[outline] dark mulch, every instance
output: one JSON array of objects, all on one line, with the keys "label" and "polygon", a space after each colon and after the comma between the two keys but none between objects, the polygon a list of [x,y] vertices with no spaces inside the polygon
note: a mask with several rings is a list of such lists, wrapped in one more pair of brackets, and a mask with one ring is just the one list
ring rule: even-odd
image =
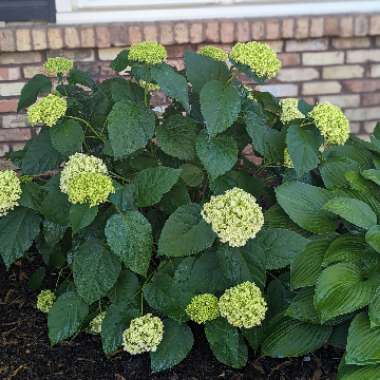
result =
[{"label": "dark mulch", "polygon": [[242,370],[233,370],[217,362],[210,351],[201,330],[194,329],[196,344],[188,358],[174,369],[161,374],[150,375],[148,354],[133,357],[121,352],[108,360],[102,352],[99,337],[81,334],[71,341],[63,343],[53,348],[50,347],[47,335],[46,317],[35,309],[35,294],[26,286],[33,264],[24,260],[7,273],[0,263],[0,379],[9,380],[128,380],[160,379],[171,380],[249,379],[256,380],[334,380],[341,354],[329,349],[320,351],[315,354],[301,358],[283,360],[255,357],[251,352],[249,364]]}]

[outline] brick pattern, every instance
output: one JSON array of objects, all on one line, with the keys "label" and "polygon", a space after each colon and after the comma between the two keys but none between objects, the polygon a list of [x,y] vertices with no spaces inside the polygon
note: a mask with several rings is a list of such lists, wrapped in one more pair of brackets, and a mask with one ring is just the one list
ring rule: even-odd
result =
[{"label": "brick pattern", "polygon": [[[75,60],[78,68],[88,71],[100,81],[113,74],[109,64],[117,53],[131,44],[144,40],[156,40],[166,45],[169,57],[168,62],[179,69],[183,68],[183,54],[186,49],[196,50],[207,43],[229,49],[237,41],[261,40],[269,43],[278,54],[284,66],[276,80],[257,87],[281,97],[302,97],[308,101],[329,101],[342,107],[351,121],[351,130],[365,138],[380,118],[380,15],[340,15],[308,17],[242,20],[213,20],[186,22],[88,25],[84,26],[26,25],[0,27],[0,157],[12,150],[20,149],[34,132],[27,124],[25,115],[16,115],[17,98],[24,83],[36,74],[41,72],[41,65],[48,57],[62,55]],[[163,97],[157,94],[154,101],[162,101]]]}]

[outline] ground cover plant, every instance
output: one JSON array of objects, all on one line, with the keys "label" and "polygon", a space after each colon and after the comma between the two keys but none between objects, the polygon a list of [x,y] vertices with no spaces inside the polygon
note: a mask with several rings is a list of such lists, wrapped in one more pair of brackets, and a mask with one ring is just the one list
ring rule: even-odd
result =
[{"label": "ground cover plant", "polygon": [[[143,42],[121,52],[111,64],[115,72],[129,72],[129,77],[116,76],[98,84],[64,58],[49,59],[44,68],[48,75],[38,74],[25,85],[20,98],[19,110],[26,109],[30,123],[40,130],[22,150],[9,155],[19,171],[0,171],[0,254],[7,268],[25,255],[40,254],[46,264],[33,274],[34,283],[42,282],[47,268],[58,273],[57,286],[39,293],[35,307],[46,314],[50,341],[54,345],[82,331],[100,335],[104,352],[110,355],[122,349],[133,355],[149,352],[152,372],[163,371],[176,365],[187,356],[193,345],[192,323],[202,325],[211,350],[219,361],[234,368],[245,367],[249,349],[270,357],[295,357],[314,351],[327,344],[347,348],[339,373],[341,379],[375,378],[380,356],[377,345],[380,334],[377,310],[380,306],[378,254],[380,228],[376,225],[380,206],[377,186],[380,170],[380,133],[378,129],[369,143],[349,135],[349,122],[340,109],[328,103],[313,105],[294,99],[279,100],[268,93],[251,90],[243,85],[242,77],[259,84],[275,76],[282,65],[268,45],[254,42],[236,44],[230,53],[211,46],[185,54],[185,69],[179,72],[165,63],[166,52],[163,46],[152,42]],[[167,95],[169,104],[165,109],[152,108],[151,93],[159,89]],[[249,143],[254,147],[255,161],[246,155]]]}]

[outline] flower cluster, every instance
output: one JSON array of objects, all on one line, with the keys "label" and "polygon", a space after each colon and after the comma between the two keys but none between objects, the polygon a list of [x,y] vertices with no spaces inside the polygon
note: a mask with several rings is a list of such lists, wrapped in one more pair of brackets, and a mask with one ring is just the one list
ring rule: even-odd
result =
[{"label": "flower cluster", "polygon": [[288,148],[285,148],[284,153],[283,163],[285,167],[290,168],[294,168],[294,165],[292,160],[289,154]]},{"label": "flower cluster", "polygon": [[102,312],[100,313],[90,321],[89,326],[89,332],[92,334],[96,335],[101,333],[102,328],[102,324],[106,315],[106,312]]},{"label": "flower cluster", "polygon": [[349,137],[350,131],[349,124],[348,120],[342,111],[339,107],[329,103],[321,103],[314,107],[312,111],[308,114],[314,119],[315,126],[319,129],[327,144],[331,144],[342,145],[346,142]]},{"label": "flower cluster", "polygon": [[156,351],[158,346],[162,341],[164,330],[164,325],[160,318],[149,313],[141,317],[136,318],[132,320],[128,329],[123,332],[123,344],[124,350],[133,355],[140,354],[146,352],[152,352]]},{"label": "flower cluster", "polygon": [[148,82],[143,80],[139,80],[139,85],[143,88],[147,90],[149,92],[153,91],[157,91],[160,90],[160,86],[159,85],[152,82]]},{"label": "flower cluster", "polygon": [[239,43],[235,44],[230,53],[230,58],[236,63],[249,66],[252,71],[260,78],[270,79],[275,77],[281,68],[281,61],[278,59],[276,54],[268,44],[253,41],[245,43]]},{"label": "flower cluster", "polygon": [[44,290],[39,293],[39,294],[37,298],[37,303],[36,305],[37,309],[44,313],[49,313],[50,309],[51,309],[56,299],[56,297],[54,293],[50,290]]},{"label": "flower cluster", "polygon": [[15,172],[11,170],[0,171],[0,217],[6,215],[10,211],[14,209],[14,207],[18,206],[18,200],[20,199],[22,191],[21,188],[20,181]]},{"label": "flower cluster", "polygon": [[50,127],[54,126],[60,118],[64,116],[66,112],[67,108],[67,102],[65,98],[51,94],[38,100],[35,104],[34,104],[28,108],[27,112],[28,120],[31,125],[44,124]]},{"label": "flower cluster", "polygon": [[73,67],[73,61],[63,57],[56,57],[54,58],[50,58],[45,62],[43,66],[47,73],[51,75],[63,74],[67,74]]},{"label": "flower cluster", "polygon": [[223,243],[227,243],[233,247],[237,247],[244,246],[250,238],[254,238],[261,229],[263,225],[264,221],[263,213],[261,208],[257,203],[255,197],[239,188],[233,188],[218,196],[212,196],[210,201],[204,204],[202,212],[202,216],[207,223],[211,224],[213,230],[219,237]]},{"label": "flower cluster", "polygon": [[167,59],[167,53],[165,47],[158,43],[154,42],[145,41],[145,42],[138,43],[131,46],[128,53],[128,60],[143,63],[150,65],[160,64]]},{"label": "flower cluster", "polygon": [[298,109],[298,103],[299,103],[298,99],[292,98],[285,98],[287,99],[282,99],[280,102],[281,110],[281,114],[280,119],[283,124],[286,124],[293,120],[298,119],[304,118],[305,117],[303,113]]},{"label": "flower cluster", "polygon": [[264,320],[267,309],[267,304],[263,297],[260,289],[252,282],[247,281],[226,290],[219,300],[219,309],[222,317],[225,317],[231,325],[241,328],[251,328],[255,326],[261,325],[262,321]]},{"label": "flower cluster", "polygon": [[217,61],[225,62],[228,58],[228,54],[222,49],[214,46],[205,46],[200,49],[199,49],[198,53],[201,55],[208,57]]},{"label": "flower cluster", "polygon": [[69,159],[61,173],[60,184],[61,191],[67,194],[70,202],[76,204],[87,204],[92,207],[105,202],[108,198],[109,194],[115,192],[111,177],[109,177],[107,168],[103,161],[99,158],[81,153],[76,153],[69,158]]},{"label": "flower cluster", "polygon": [[218,303],[218,299],[215,295],[208,293],[204,293],[206,294],[201,294],[193,297],[190,304],[186,308],[186,312],[190,319],[198,324],[202,324],[208,321],[214,320],[214,319],[218,318],[219,314]]}]

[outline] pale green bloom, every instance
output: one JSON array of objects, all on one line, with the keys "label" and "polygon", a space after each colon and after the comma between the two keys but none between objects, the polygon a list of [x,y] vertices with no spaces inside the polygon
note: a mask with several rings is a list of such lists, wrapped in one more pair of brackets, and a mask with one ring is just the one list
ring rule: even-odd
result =
[{"label": "pale green bloom", "polygon": [[219,237],[222,243],[227,243],[232,247],[237,247],[244,246],[250,238],[254,238],[261,229],[264,222],[264,217],[261,207],[256,203],[256,198],[252,195],[239,188],[233,188],[218,196],[212,196],[210,201],[203,206],[202,215],[205,221],[211,225],[213,230]]},{"label": "pale green bloom", "polygon": [[124,350],[133,355],[140,354],[146,352],[155,352],[162,340],[164,331],[164,325],[160,318],[149,313],[141,317],[136,318],[132,320],[128,329],[123,332],[123,346]]},{"label": "pale green bloom", "polygon": [[150,92],[152,91],[156,91],[160,90],[160,86],[157,84],[151,82],[147,82],[143,80],[139,80],[139,85],[143,88]]},{"label": "pale green bloom", "polygon": [[225,317],[231,325],[241,328],[243,327],[248,329],[257,326],[261,325],[262,321],[264,320],[267,309],[267,304],[263,297],[260,289],[252,282],[247,281],[226,290],[219,300],[219,309],[222,317]]},{"label": "pale green bloom", "polygon": [[50,58],[45,62],[43,66],[47,73],[51,75],[63,74],[67,74],[73,67],[73,61],[69,59],[62,57],[57,57],[53,58]]},{"label": "pale green bloom", "polygon": [[47,96],[40,99],[34,104],[28,108],[27,112],[28,120],[31,125],[44,124],[50,127],[54,126],[60,118],[64,116],[66,112],[67,108],[67,102],[65,98],[51,94],[47,95]]},{"label": "pale green bloom", "polygon": [[292,98],[288,98],[280,100],[281,111],[281,115],[280,119],[283,124],[286,124],[293,120],[298,119],[304,118],[305,117],[303,113],[298,109],[298,105],[299,103],[298,99]]},{"label": "pale green bloom", "polygon": [[49,312],[53,305],[56,299],[56,297],[54,293],[50,290],[44,290],[39,293],[39,294],[37,298],[37,309],[44,313],[49,313]]},{"label": "pale green bloom", "polygon": [[228,54],[222,49],[214,46],[205,46],[200,49],[199,49],[198,53],[201,55],[208,57],[217,61],[225,62],[228,58]]},{"label": "pale green bloom", "polygon": [[215,295],[208,293],[204,293],[206,294],[201,294],[193,297],[190,304],[187,305],[186,310],[187,315],[189,316],[191,320],[199,324],[202,324],[208,321],[214,320],[214,319],[218,318],[219,314],[218,303],[218,299]]},{"label": "pale green bloom", "polygon": [[95,335],[100,334],[102,329],[102,324],[105,318],[106,314],[106,312],[105,311],[100,313],[90,321],[89,326],[89,332]]},{"label": "pale green bloom", "polygon": [[7,215],[9,211],[13,210],[19,204],[18,201],[20,199],[22,191],[19,178],[17,176],[16,172],[9,170],[0,171],[0,217]]},{"label": "pale green bloom", "polygon": [[288,148],[285,148],[284,153],[284,167],[290,168],[294,168],[294,165],[292,160],[289,154]]},{"label": "pale green bloom", "polygon": [[329,103],[321,103],[314,107],[312,111],[308,114],[314,119],[315,126],[320,130],[321,135],[325,138],[325,142],[328,144],[344,145],[344,143],[348,140],[350,132],[349,122],[345,115],[339,107]]},{"label": "pale green bloom", "polygon": [[252,41],[245,43],[238,43],[234,45],[230,53],[230,58],[236,63],[249,66],[251,70],[255,73],[258,78],[270,79],[275,77],[281,68],[281,61],[278,59],[276,54],[268,44]]},{"label": "pale green bloom", "polygon": [[145,41],[145,42],[138,43],[131,46],[128,52],[128,60],[143,63],[150,65],[159,64],[165,61],[167,57],[167,53],[165,47],[158,43],[154,42]]},{"label": "pale green bloom", "polygon": [[110,176],[109,178],[107,167],[101,159],[91,155],[86,155],[82,153],[76,153],[70,157],[62,171],[60,179],[60,188],[62,192],[68,195],[70,203],[88,204],[91,207],[107,201],[109,195],[115,191]]}]

